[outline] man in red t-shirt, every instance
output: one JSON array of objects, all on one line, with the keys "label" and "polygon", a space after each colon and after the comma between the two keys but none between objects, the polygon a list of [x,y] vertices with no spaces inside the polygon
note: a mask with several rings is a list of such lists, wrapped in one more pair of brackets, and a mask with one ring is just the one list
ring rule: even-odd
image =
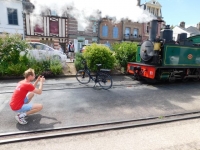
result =
[{"label": "man in red t-shirt", "polygon": [[[30,83],[35,79],[35,74],[33,69],[30,68],[24,72],[24,75],[25,79],[19,82],[13,94],[10,102],[10,106],[13,111],[18,112],[18,115],[14,118],[21,124],[27,124],[27,122],[25,119],[26,116],[40,111],[43,107],[42,104],[31,104],[29,103],[32,99],[34,95],[34,93],[36,94],[40,94],[42,93],[43,83],[45,80],[45,78],[40,76],[37,79],[34,84]],[[39,88],[37,89],[36,87],[38,82],[40,82]]]}]

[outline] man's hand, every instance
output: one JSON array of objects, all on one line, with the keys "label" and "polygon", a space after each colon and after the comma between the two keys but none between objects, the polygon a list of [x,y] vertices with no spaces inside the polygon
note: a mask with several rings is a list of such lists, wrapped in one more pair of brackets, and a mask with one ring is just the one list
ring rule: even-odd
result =
[{"label": "man's hand", "polygon": [[36,82],[40,81],[40,84],[38,90],[36,87],[35,90],[33,92],[37,94],[41,94],[42,92],[43,87],[43,83],[45,80],[44,76],[39,76],[36,81]]},{"label": "man's hand", "polygon": [[40,74],[36,80],[37,82],[40,81],[41,76]]},{"label": "man's hand", "polygon": [[36,87],[38,82],[40,81],[41,76],[40,74],[36,80],[33,85]]},{"label": "man's hand", "polygon": [[39,81],[43,83],[45,80],[44,76],[41,76],[39,80],[41,80]]}]

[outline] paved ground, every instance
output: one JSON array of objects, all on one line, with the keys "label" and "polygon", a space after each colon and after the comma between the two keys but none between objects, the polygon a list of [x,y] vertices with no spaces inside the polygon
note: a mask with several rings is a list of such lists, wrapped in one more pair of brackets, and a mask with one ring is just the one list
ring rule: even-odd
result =
[{"label": "paved ground", "polygon": [[199,83],[190,82],[186,84],[182,83],[174,84],[159,84],[155,85],[141,84],[140,82],[134,81],[129,77],[123,76],[119,77],[114,77],[114,87],[110,90],[96,90],[92,88],[94,83],[87,85],[81,85],[73,78],[52,79],[45,82],[44,89],[42,95],[34,97],[34,102],[42,103],[44,105],[44,109],[40,113],[28,117],[29,124],[25,126],[20,125],[14,121],[14,117],[15,113],[11,111],[8,104],[13,90],[17,82],[18,81],[1,81],[0,86],[0,120],[4,120],[0,122],[0,133],[18,132],[25,131],[63,127],[67,127],[98,123],[123,120],[144,118],[158,116],[162,116],[171,114],[182,113],[190,111],[200,111],[200,100],[199,102],[200,93],[199,89],[200,87]]}]

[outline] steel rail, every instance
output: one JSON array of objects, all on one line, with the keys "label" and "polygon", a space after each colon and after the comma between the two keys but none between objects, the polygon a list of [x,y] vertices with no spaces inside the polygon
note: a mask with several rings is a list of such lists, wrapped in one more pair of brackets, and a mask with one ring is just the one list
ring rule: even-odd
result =
[{"label": "steel rail", "polygon": [[[69,87],[61,88],[57,88],[43,89],[43,91],[48,91],[59,90],[72,89],[76,89],[89,88],[93,88],[93,86],[89,86],[85,85],[87,86],[81,86]],[[113,85],[111,89],[117,87],[119,87],[130,86],[128,87],[132,86],[133,87],[139,85],[143,85],[141,84],[123,84],[119,85]],[[7,91],[3,92],[0,92],[0,94],[4,94],[13,93],[13,91]]]}]

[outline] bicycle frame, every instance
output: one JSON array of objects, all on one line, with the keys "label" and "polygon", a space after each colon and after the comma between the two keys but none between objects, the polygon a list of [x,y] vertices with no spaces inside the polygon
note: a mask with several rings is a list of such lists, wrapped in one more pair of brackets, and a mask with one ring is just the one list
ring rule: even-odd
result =
[{"label": "bicycle frame", "polygon": [[[84,64],[84,70],[87,74],[88,72],[88,74],[91,80],[92,79],[96,84],[98,82],[97,79],[98,76],[100,71],[98,71],[95,73],[95,79],[90,73],[90,71],[86,64]],[[99,68],[97,69],[99,70]]]},{"label": "bicycle frame", "polygon": [[102,64],[96,64],[98,69],[96,70],[98,71],[94,72],[94,76],[92,73],[92,76],[90,70],[87,66],[86,62],[83,61],[84,67],[82,70],[77,71],[76,78],[81,84],[86,84],[90,82],[90,80],[93,80],[95,83],[94,87],[96,87],[96,83],[99,83],[100,87],[106,90],[112,87],[113,80],[112,79],[110,75],[105,72],[111,71],[108,69],[101,69]]}]

